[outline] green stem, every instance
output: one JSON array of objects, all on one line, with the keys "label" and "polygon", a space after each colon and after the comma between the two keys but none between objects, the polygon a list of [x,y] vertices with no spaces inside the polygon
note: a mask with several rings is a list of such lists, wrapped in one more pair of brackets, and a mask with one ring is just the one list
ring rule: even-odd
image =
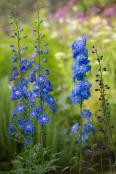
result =
[{"label": "green stem", "polygon": [[82,153],[82,115],[81,117],[82,113],[82,101],[80,104],[80,124],[81,128],[80,135],[80,163],[79,170],[79,174],[81,174],[81,167]]},{"label": "green stem", "polygon": [[101,161],[100,159],[101,163],[101,168],[102,174],[103,174],[103,166],[102,161],[102,157],[101,148],[100,150],[100,155]]},{"label": "green stem", "polygon": [[[38,53],[39,61],[39,75],[40,73],[40,36],[39,29],[40,31],[39,17],[39,9],[37,10],[38,20],[38,32],[37,32],[39,40],[38,42],[39,46],[39,55]],[[43,125],[42,123],[42,129],[41,127],[42,130],[41,135],[41,139],[42,153],[42,169],[45,169],[44,168],[44,160],[43,147]],[[41,115],[43,113],[42,108],[42,94],[40,91],[40,99],[41,111]],[[44,174],[44,171],[42,170],[42,174]],[[41,83],[40,85],[40,90],[41,88]]]},{"label": "green stem", "polygon": [[106,110],[105,97],[104,92],[104,88],[102,75],[102,71],[100,63],[100,59],[97,53],[97,52],[96,50],[96,54],[99,60],[98,63],[99,61],[100,73],[101,77],[100,81],[102,81],[100,83],[101,93],[103,96],[102,100],[103,102],[103,107],[104,121],[105,135],[105,136],[107,143],[108,152],[109,158],[110,172],[112,174],[113,174],[112,169],[111,158],[109,144],[109,137],[110,135],[108,127],[108,122]]}]

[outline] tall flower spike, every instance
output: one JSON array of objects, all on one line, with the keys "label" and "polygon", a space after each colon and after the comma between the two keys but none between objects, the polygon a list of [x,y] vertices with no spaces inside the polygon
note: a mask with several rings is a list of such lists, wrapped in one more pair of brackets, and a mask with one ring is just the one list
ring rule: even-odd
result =
[{"label": "tall flower spike", "polygon": [[[111,143],[113,147],[115,158],[115,165],[116,163],[116,153],[114,144],[112,136],[111,128],[109,122],[110,112],[106,110],[108,110],[108,108],[109,102],[107,102],[108,100],[106,98],[106,90],[111,88],[107,86],[109,85],[104,85],[103,78],[103,71],[106,71],[106,68],[102,68],[101,65],[101,61],[103,56],[100,56],[100,58],[97,52],[97,50],[94,45],[94,53],[96,53],[98,62],[99,64],[99,69],[100,75],[97,74],[96,76],[99,77],[100,80],[98,81],[100,82],[99,85],[100,96],[99,100],[102,102],[103,112],[102,110],[103,116],[102,120],[99,121],[102,122],[104,125],[105,139],[107,140],[106,143],[107,143],[106,147],[104,146],[100,147],[103,149],[105,149],[107,147],[108,152],[109,156],[109,161],[110,171],[112,171],[111,162],[111,158],[109,144]],[[101,116],[96,117],[99,119],[100,117]]]},{"label": "tall flower spike", "polygon": [[[79,173],[81,173],[81,168],[82,160],[81,162],[82,152],[82,143],[86,142],[89,136],[88,134],[92,132],[93,132],[93,126],[94,126],[90,118],[92,115],[92,114],[89,110],[85,110],[85,108],[82,113],[82,104],[84,100],[88,100],[91,96],[90,89],[92,85],[88,80],[85,80],[86,76],[87,76],[86,73],[91,70],[91,65],[88,65],[90,61],[89,59],[88,61],[88,50],[84,47],[86,47],[86,41],[87,43],[85,36],[82,36],[82,40],[77,40],[72,44],[73,56],[74,60],[76,64],[73,66],[72,67],[73,72],[74,70],[73,81],[74,83],[78,83],[75,81],[80,81],[80,83],[76,85],[74,89],[72,89],[72,93],[70,97],[70,100],[75,104],[79,104],[80,108],[80,123],[81,124],[77,123],[72,127],[71,132],[74,133],[79,127],[80,124],[80,131],[78,131],[77,138],[77,139],[80,143],[80,162]],[[86,124],[82,125],[82,118],[87,119],[88,124]]]}]

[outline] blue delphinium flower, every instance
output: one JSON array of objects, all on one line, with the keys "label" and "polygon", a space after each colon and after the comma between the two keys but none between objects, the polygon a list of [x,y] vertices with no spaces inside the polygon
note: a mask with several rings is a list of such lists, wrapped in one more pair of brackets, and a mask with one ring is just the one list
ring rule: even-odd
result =
[{"label": "blue delphinium flower", "polygon": [[[82,40],[77,40],[72,44],[73,56],[74,60],[76,64],[73,66],[72,67],[73,73],[74,71],[73,80],[71,80],[75,83],[77,83],[77,80],[81,82],[80,83],[76,85],[74,89],[72,89],[72,93],[70,97],[70,100],[75,104],[79,104],[81,109],[82,114],[81,112],[80,118],[81,116],[80,126],[81,132],[78,133],[77,138],[80,143],[82,139],[82,141],[83,143],[87,141],[88,137],[88,133],[93,132],[93,124],[90,118],[92,115],[92,113],[88,110],[84,109],[82,113],[82,102],[85,100],[88,100],[91,95],[90,89],[92,86],[92,85],[89,81],[85,79],[87,75],[86,74],[87,72],[91,70],[91,65],[89,65],[90,60],[88,60],[88,51],[86,48],[86,41],[87,43],[85,36],[82,36]],[[78,130],[79,124],[80,123],[76,123],[72,128],[71,132],[74,133],[77,128]],[[83,126],[83,130],[82,130],[82,118],[86,119],[88,120],[88,124],[84,124]],[[82,144],[81,147],[82,149]],[[84,130],[84,132],[81,131],[83,131]]]},{"label": "blue delphinium flower", "polygon": [[91,111],[90,113],[90,110],[88,110],[84,109],[82,113],[82,117],[85,119],[86,117],[88,119],[93,115]]},{"label": "blue delphinium flower", "polygon": [[84,133],[79,133],[77,136],[77,140],[80,142],[82,138],[82,143],[86,142],[89,136],[89,135]]},{"label": "blue delphinium flower", "polygon": [[8,133],[13,133],[15,128],[14,123],[11,123],[10,125],[10,129]]},{"label": "blue delphinium flower", "polygon": [[32,133],[30,132],[34,133],[35,127],[36,126],[31,124],[33,123],[28,121],[26,123],[25,121],[24,128],[25,133]]},{"label": "blue delphinium flower", "polygon": [[30,115],[32,119],[33,117],[38,115],[40,113],[38,113],[36,108],[33,108],[33,110],[31,114]]},{"label": "blue delphinium flower", "polygon": [[14,97],[18,99],[22,98],[22,92],[21,88],[17,87],[17,85],[16,85],[12,87],[12,97]]},{"label": "blue delphinium flower", "polygon": [[23,110],[24,112],[25,106],[22,101],[16,108],[17,112],[18,113],[22,112]]},{"label": "blue delphinium flower", "polygon": [[12,116],[11,117],[11,121],[17,114],[15,110],[14,109]]},{"label": "blue delphinium flower", "polygon": [[48,124],[48,123],[50,119],[50,118],[46,116],[48,115],[44,113],[44,114],[39,117],[39,120],[40,124]]},{"label": "blue delphinium flower", "polygon": [[[17,106],[13,112],[12,117],[11,115],[11,120],[14,121],[14,117],[17,118],[16,125],[19,128],[15,130],[21,130],[19,131],[21,134],[21,131],[27,133],[34,133],[35,127],[35,125],[31,123],[37,119],[37,121],[41,124],[48,124],[50,118],[46,116],[48,115],[45,113],[43,113],[44,109],[43,103],[48,103],[49,107],[53,112],[57,111],[54,105],[56,104],[54,97],[49,93],[53,91],[53,84],[47,78],[47,77],[50,73],[48,69],[44,70],[44,76],[41,72],[41,71],[44,67],[39,63],[42,62],[47,62],[47,58],[43,58],[43,61],[40,61],[40,55],[44,55],[48,54],[49,50],[43,50],[43,47],[48,46],[48,42],[42,45],[44,46],[40,46],[40,40],[44,38],[46,36],[43,34],[38,34],[40,35],[36,37],[37,42],[35,46],[34,47],[35,51],[38,55],[39,59],[39,62],[34,58],[31,59],[31,61],[28,61],[26,57],[22,58],[21,51],[29,49],[28,48],[28,46],[23,46],[23,49],[21,49],[21,44],[20,40],[22,40],[20,33],[21,32],[23,32],[23,28],[20,28],[19,22],[15,23],[17,27],[12,29],[15,33],[9,37],[14,38],[18,41],[18,43],[16,47],[19,49],[15,50],[15,46],[14,44],[10,44],[11,50],[16,53],[14,54],[12,60],[13,63],[17,63],[17,66],[15,65],[12,66],[12,70],[14,71],[10,78],[10,82],[17,79],[16,84],[12,88],[12,96],[11,101],[17,100],[18,105]],[[13,122],[10,126],[10,130],[9,133],[13,133],[15,128]],[[25,139],[27,140],[23,142],[25,146],[29,145],[27,143],[31,141],[30,137]],[[27,74],[29,69],[31,69],[29,73],[29,75],[28,79],[24,78],[25,74]],[[30,84],[34,87],[32,91],[28,91]],[[28,118],[23,114],[27,112],[27,108],[29,113],[27,114]],[[24,35],[22,39],[27,38],[27,35]],[[32,31],[36,32],[39,28],[37,30],[35,29]],[[17,15],[14,13],[13,11],[13,15]],[[17,77],[17,75],[19,79],[20,78],[18,81]],[[10,18],[14,18],[14,16]],[[39,22],[38,20],[38,24],[40,24]],[[30,106],[30,108],[27,107]],[[19,19],[18,17],[17,20]]]},{"label": "blue delphinium flower", "polygon": [[83,129],[85,133],[89,133],[93,132],[94,126],[92,122],[92,120],[91,122],[89,119],[88,124],[84,124],[83,127]]},{"label": "blue delphinium flower", "polygon": [[73,126],[71,130],[71,131],[74,135],[75,130],[77,130],[79,126],[79,123],[77,123],[74,125]]},{"label": "blue delphinium flower", "polygon": [[23,128],[24,120],[24,116],[21,116],[17,121],[18,124],[20,128]]},{"label": "blue delphinium flower", "polygon": [[[26,141],[24,141],[24,146],[28,146],[31,141],[31,137],[27,138],[26,137]],[[27,145],[27,143],[28,143],[28,144]]]}]

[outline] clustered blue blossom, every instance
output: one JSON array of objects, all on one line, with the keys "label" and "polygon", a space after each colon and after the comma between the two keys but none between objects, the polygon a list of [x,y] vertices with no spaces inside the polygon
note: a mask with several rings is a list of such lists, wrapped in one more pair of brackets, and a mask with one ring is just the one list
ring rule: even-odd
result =
[{"label": "clustered blue blossom", "polygon": [[[53,112],[57,112],[55,105],[56,103],[53,96],[49,93],[53,91],[53,85],[50,80],[49,81],[47,77],[50,73],[50,72],[47,68],[43,73],[42,75],[41,71],[43,70],[43,66],[34,58],[31,59],[31,61],[28,61],[26,57],[21,58],[20,50],[21,52],[20,46],[17,51],[13,49],[11,50],[15,53],[11,61],[14,63],[17,63],[17,66],[15,65],[12,66],[12,70],[14,71],[10,78],[10,82],[16,80],[16,84],[12,87],[12,95],[11,102],[16,101],[17,101],[18,104],[16,108],[15,108],[11,117],[11,121],[9,133],[15,134],[18,130],[26,133],[28,138],[26,138],[23,142],[25,146],[28,146],[32,140],[31,141],[31,137],[29,137],[29,133],[34,133],[36,126],[32,123],[34,117],[40,124],[44,124],[47,125],[50,119],[44,111],[44,107],[43,105],[45,102],[48,103],[49,107]],[[49,43],[44,43],[42,47],[41,47],[38,42],[34,47],[37,54],[39,54],[39,60],[42,53],[44,55],[48,54],[48,50],[42,50],[43,46],[47,46],[48,44]],[[12,31],[15,31],[13,35],[10,35],[11,39],[15,37],[16,40],[21,39],[20,34],[23,30],[23,28],[19,29],[21,27],[18,27],[16,32],[15,28],[12,28]],[[46,36],[44,34],[40,34],[40,37],[35,39],[38,40],[42,39]],[[29,83],[33,85],[33,90],[29,92]],[[47,62],[47,58],[42,58],[44,59],[40,61],[43,63]],[[27,74],[29,69],[30,69],[28,78],[26,80],[25,75],[26,74]],[[28,48],[29,47],[25,46],[21,49],[23,50],[27,50]],[[28,117],[24,115],[27,113],[27,108],[29,111],[28,115]],[[14,44],[10,44],[9,47],[14,47]],[[14,117],[16,121],[16,117],[17,118],[17,122],[13,123],[14,121]],[[24,35],[23,38],[27,38],[27,35]],[[17,79],[17,76],[19,76],[20,80]],[[29,105],[30,107],[30,111],[29,109]],[[39,103],[39,105],[36,104]]]},{"label": "clustered blue blossom", "polygon": [[[87,72],[91,70],[91,65],[89,65],[90,60],[88,60],[88,51],[86,48],[86,42],[87,42],[85,37],[83,34],[82,39],[83,40],[75,40],[73,44],[72,43],[73,56],[74,60],[76,64],[73,66],[72,67],[73,72],[74,70],[73,80],[71,80],[75,83],[77,83],[77,81],[80,81],[80,83],[76,85],[74,89],[72,89],[72,93],[70,97],[70,100],[75,104],[83,104],[81,103],[85,100],[88,100],[91,96],[90,89],[92,86],[92,85],[89,81],[85,79],[87,75],[86,74]],[[90,118],[92,115],[92,113],[88,110],[84,109],[81,116],[84,118],[82,119],[87,119],[87,124],[83,124],[83,132],[82,132],[77,135],[77,139],[80,143],[80,138],[81,138],[83,143],[87,141],[89,132],[90,133],[93,132],[93,128],[94,126]],[[79,127],[79,123],[77,123],[72,127],[71,132],[74,133]]]}]

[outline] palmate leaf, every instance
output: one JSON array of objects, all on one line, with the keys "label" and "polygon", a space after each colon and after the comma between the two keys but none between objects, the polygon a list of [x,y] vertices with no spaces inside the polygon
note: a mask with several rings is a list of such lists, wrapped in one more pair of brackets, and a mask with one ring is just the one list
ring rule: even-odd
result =
[{"label": "palmate leaf", "polygon": [[42,167],[42,165],[38,165],[32,164],[33,168],[33,172],[41,174],[43,174],[43,170],[45,173],[45,171]]}]

